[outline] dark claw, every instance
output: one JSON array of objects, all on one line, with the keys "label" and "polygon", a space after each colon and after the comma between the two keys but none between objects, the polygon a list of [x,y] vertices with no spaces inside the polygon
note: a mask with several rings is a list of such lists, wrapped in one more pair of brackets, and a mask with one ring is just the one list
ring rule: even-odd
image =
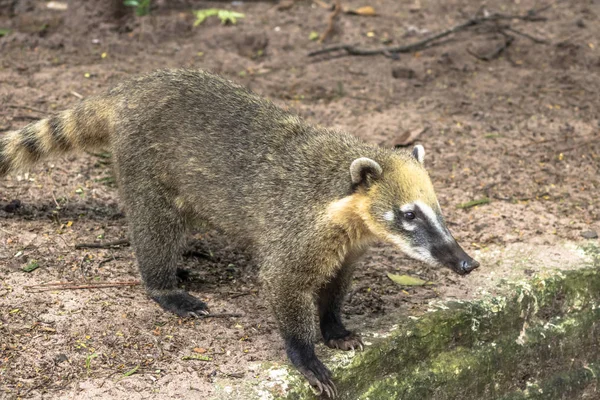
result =
[{"label": "dark claw", "polygon": [[364,349],[364,345],[361,338],[357,335],[353,333],[350,333],[344,337],[340,338],[332,338],[326,341],[326,345],[331,348],[334,348],[342,350],[356,350],[360,349],[362,352]]},{"label": "dark claw", "polygon": [[322,384],[318,381],[316,381],[315,384],[311,384],[311,388],[312,388],[316,396],[321,396],[323,393],[323,388]]},{"label": "dark claw", "polygon": [[296,339],[286,339],[286,351],[290,360],[303,375],[311,386],[317,396],[325,396],[330,399],[334,399],[337,394],[337,390],[331,379],[332,374],[327,368],[316,356],[314,352],[314,346],[312,343]]}]

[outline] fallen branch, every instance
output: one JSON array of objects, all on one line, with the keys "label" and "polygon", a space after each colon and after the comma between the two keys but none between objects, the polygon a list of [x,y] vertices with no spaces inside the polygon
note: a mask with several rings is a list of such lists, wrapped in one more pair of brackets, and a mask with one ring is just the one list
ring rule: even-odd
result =
[{"label": "fallen branch", "polygon": [[103,243],[81,243],[75,244],[75,249],[105,249],[117,247],[123,247],[130,246],[131,242],[127,239],[121,239],[115,241]]},{"label": "fallen branch", "polygon": [[503,20],[519,20],[532,22],[548,20],[547,18],[537,15],[551,6],[548,6],[537,10],[531,10],[523,15],[510,15],[498,13],[493,13],[481,16],[477,16],[432,36],[411,44],[396,46],[389,46],[371,49],[360,48],[352,44],[340,44],[313,51],[308,54],[309,57],[339,51],[345,51],[347,55],[369,56],[381,54],[388,55],[411,52],[434,46],[438,40],[467,29],[476,26],[489,22],[495,22]]},{"label": "fallen branch", "polygon": [[335,20],[341,12],[342,11],[341,0],[335,0],[335,6],[332,12],[329,17],[328,26],[327,28],[320,37],[319,39],[319,43],[322,43],[327,37],[327,36],[333,32]]}]

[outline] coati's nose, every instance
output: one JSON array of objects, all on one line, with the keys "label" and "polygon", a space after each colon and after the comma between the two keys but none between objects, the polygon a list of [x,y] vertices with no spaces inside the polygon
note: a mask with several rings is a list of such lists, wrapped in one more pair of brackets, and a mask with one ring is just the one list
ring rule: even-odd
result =
[{"label": "coati's nose", "polygon": [[461,261],[460,264],[460,271],[465,274],[469,273],[480,266],[479,262],[471,258],[469,258],[469,259]]}]

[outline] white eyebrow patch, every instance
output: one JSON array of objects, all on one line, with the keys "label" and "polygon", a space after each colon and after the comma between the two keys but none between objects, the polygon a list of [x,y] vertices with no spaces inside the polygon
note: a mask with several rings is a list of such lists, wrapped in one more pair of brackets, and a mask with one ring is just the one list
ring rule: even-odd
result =
[{"label": "white eyebrow patch", "polygon": [[414,211],[415,205],[413,203],[409,203],[400,207],[400,210],[403,212],[410,212]]},{"label": "white eyebrow patch", "polygon": [[383,214],[383,219],[390,222],[395,220],[395,213],[391,210],[386,212]]}]

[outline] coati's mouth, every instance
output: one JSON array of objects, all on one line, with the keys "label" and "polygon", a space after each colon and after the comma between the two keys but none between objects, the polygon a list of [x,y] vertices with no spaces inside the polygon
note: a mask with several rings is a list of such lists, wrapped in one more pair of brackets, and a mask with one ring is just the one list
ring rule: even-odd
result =
[{"label": "coati's mouth", "polygon": [[457,268],[452,268],[453,270],[454,271],[460,275],[466,275],[472,272],[472,271],[480,266],[479,262],[471,258],[470,261],[463,261],[461,262],[459,267]]}]

